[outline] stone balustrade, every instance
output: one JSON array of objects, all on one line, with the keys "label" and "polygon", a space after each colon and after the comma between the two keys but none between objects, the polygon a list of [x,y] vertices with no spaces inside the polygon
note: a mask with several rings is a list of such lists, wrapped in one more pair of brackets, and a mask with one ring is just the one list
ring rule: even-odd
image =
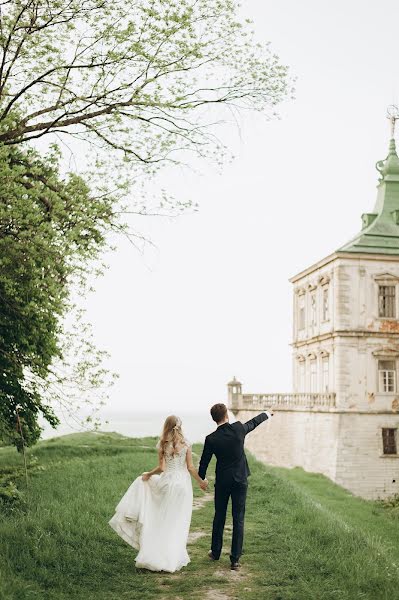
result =
[{"label": "stone balustrade", "polygon": [[231,398],[230,407],[233,409],[268,409],[266,408],[281,409],[301,408],[310,409],[327,409],[336,407],[336,393],[270,393],[268,394],[243,394],[236,398]]}]

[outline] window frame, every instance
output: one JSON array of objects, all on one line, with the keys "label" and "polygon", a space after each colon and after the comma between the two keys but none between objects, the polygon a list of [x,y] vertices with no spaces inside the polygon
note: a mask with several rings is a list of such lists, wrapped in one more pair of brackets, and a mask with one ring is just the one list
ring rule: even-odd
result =
[{"label": "window frame", "polygon": [[[317,359],[316,357],[314,358],[310,358],[309,363],[310,363],[309,368],[309,392],[312,394],[318,393],[318,370]],[[314,372],[312,368],[312,367],[314,367]],[[314,380],[313,378],[314,375]]]},{"label": "window frame", "polygon": [[[393,457],[398,456],[398,427],[381,427],[382,447],[382,457]],[[385,440],[384,432],[389,432],[387,431],[393,432],[393,444],[390,446],[394,448],[394,452],[385,450],[389,448],[389,444],[390,443],[386,444],[386,438]]]},{"label": "window frame", "polygon": [[[323,323],[330,321],[330,293],[329,284],[324,284],[321,288],[321,294],[322,298],[321,307],[321,315],[322,319],[321,319]],[[327,300],[327,306],[326,308],[325,297]]]},{"label": "window frame", "polygon": [[[321,393],[326,393],[327,394],[329,393],[330,371],[330,358],[328,354],[327,355],[323,355],[321,359],[322,366],[321,371]],[[324,367],[326,366],[327,368]]]},{"label": "window frame", "polygon": [[316,290],[312,290],[310,293],[309,303],[310,305],[310,326],[313,328],[317,326],[317,294]]},{"label": "window frame", "polygon": [[[377,385],[379,394],[397,394],[397,368],[398,370],[397,357],[378,357],[377,362]],[[383,389],[386,383],[383,379],[382,373],[389,373],[393,372],[394,375],[393,380],[393,390]],[[394,369],[380,369],[380,362],[390,362],[394,363]],[[389,374],[387,380],[389,386]]]},{"label": "window frame", "polygon": [[[398,320],[398,285],[396,281],[388,280],[377,280],[377,315],[378,319],[389,320]],[[381,303],[381,298],[384,297],[385,298],[389,296],[382,296],[380,292],[382,288],[393,288],[393,300],[392,304],[393,310],[393,316],[389,316],[382,314]]]},{"label": "window frame", "polygon": [[298,363],[298,383],[299,393],[305,393],[306,389],[306,361],[304,360],[299,360]]},{"label": "window frame", "polygon": [[[303,292],[302,294],[298,295],[298,332],[302,332],[305,331],[306,327],[306,296]],[[301,319],[301,315],[303,315],[303,320]]]}]

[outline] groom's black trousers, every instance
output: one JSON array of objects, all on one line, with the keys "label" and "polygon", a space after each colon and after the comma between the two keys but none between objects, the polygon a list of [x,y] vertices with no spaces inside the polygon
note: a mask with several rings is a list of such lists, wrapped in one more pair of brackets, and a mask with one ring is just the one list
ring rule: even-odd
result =
[{"label": "groom's black trousers", "polygon": [[218,483],[216,480],[215,489],[215,514],[213,523],[212,540],[211,548],[213,556],[217,559],[220,557],[223,543],[223,535],[229,498],[231,497],[232,505],[233,530],[230,560],[234,562],[238,561],[242,553],[244,526],[245,508],[248,482],[237,482],[232,480],[229,482]]}]

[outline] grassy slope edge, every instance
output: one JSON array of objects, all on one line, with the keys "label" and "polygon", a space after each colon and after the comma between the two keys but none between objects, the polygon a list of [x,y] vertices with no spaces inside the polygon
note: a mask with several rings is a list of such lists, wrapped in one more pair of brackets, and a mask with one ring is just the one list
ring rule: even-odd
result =
[{"label": "grassy slope edge", "polygon": [[[39,443],[29,451],[29,460],[37,465],[30,471],[30,484],[23,503],[11,509],[4,506],[0,514],[0,596],[1,600],[57,600],[186,599],[221,598],[276,600],[393,600],[399,597],[399,519],[375,503],[354,497],[322,476],[309,474],[299,469],[289,470],[266,467],[250,457],[252,473],[247,505],[246,532],[242,571],[237,575],[228,570],[229,526],[227,531],[223,556],[219,563],[212,563],[205,557],[210,544],[210,530],[213,506],[211,501],[193,513],[192,530],[203,534],[190,547],[191,564],[185,569],[173,575],[135,571],[133,551],[116,536],[107,523],[118,500],[135,476],[156,463],[155,438],[132,439],[115,434],[75,434]],[[19,464],[21,459],[13,449],[3,448],[0,452],[0,472]],[[194,485],[196,498],[203,493]],[[199,454],[201,447],[195,445],[194,450]]]}]

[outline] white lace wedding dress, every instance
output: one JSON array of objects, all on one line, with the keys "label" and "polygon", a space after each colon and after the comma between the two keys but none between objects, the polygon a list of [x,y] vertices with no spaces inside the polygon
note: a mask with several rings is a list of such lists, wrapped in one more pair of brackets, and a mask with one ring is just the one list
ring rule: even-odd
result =
[{"label": "white lace wedding dress", "polygon": [[135,560],[136,567],[159,571],[175,572],[185,566],[190,562],[186,547],[192,512],[193,495],[191,477],[186,464],[186,458],[187,446],[184,446],[176,455],[172,455],[170,447],[166,449],[165,460],[165,471],[160,475],[154,475],[147,481],[143,481],[140,476],[133,482],[116,507],[116,511],[109,524],[126,542],[139,551]]}]

